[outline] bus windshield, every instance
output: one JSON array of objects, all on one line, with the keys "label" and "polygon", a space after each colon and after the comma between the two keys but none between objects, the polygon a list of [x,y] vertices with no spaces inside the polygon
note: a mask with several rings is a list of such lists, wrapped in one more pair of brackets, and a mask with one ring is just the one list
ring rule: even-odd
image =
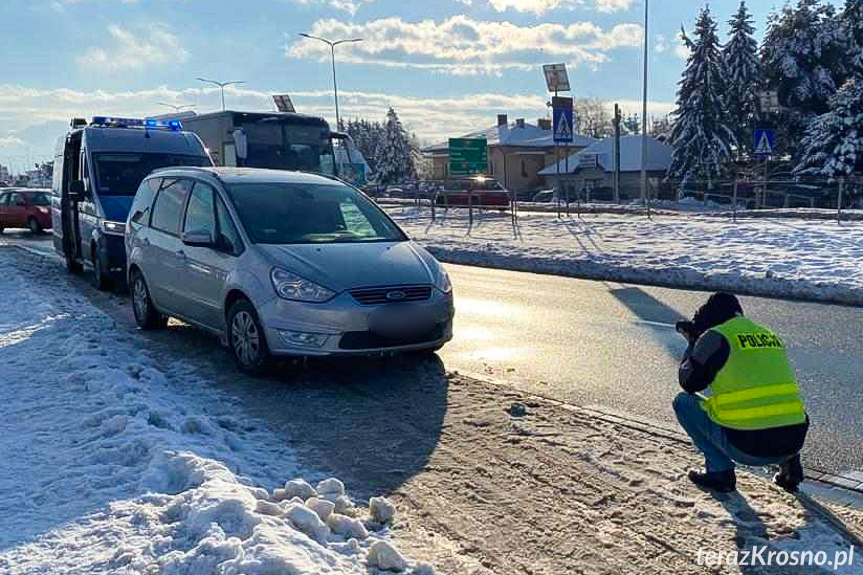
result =
[{"label": "bus windshield", "polygon": [[100,195],[127,196],[134,196],[143,179],[152,171],[160,168],[180,166],[212,166],[209,158],[204,156],[148,153],[97,153],[93,158],[95,167],[96,187]]},{"label": "bus windshield", "polygon": [[247,142],[247,156],[242,162],[243,166],[249,167],[320,173],[328,175],[335,175],[335,160],[327,129],[319,126],[292,125],[285,121],[264,121],[242,123],[242,129],[246,132]]}]

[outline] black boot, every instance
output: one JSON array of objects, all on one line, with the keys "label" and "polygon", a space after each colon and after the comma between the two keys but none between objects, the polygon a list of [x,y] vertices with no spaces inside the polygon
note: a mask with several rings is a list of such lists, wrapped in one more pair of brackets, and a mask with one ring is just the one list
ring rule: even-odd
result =
[{"label": "black boot", "polygon": [[736,488],[736,475],[734,469],[720,472],[702,472],[698,470],[691,470],[688,475],[689,479],[696,485],[702,488],[713,490],[720,492],[733,492]]},{"label": "black boot", "polygon": [[797,493],[800,484],[804,481],[804,472],[799,453],[780,466],[780,471],[773,478],[774,483],[790,493]]}]

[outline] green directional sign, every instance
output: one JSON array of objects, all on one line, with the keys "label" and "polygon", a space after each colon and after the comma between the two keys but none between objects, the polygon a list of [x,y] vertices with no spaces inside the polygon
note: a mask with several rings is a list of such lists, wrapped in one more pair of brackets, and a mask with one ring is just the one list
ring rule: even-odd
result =
[{"label": "green directional sign", "polygon": [[450,138],[449,144],[450,174],[454,176],[465,176],[486,174],[488,168],[487,145],[487,138]]}]

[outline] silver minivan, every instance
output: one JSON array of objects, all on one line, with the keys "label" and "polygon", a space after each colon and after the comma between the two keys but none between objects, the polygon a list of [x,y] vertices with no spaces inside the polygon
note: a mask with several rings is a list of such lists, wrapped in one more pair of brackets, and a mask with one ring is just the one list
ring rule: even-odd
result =
[{"label": "silver minivan", "polygon": [[260,374],[273,356],[363,355],[439,349],[452,338],[453,296],[449,276],[435,258],[415,243],[367,196],[334,178],[297,172],[230,168],[173,168],[154,171],[142,183],[136,195],[126,224],[125,241],[134,315],[141,329],[163,328],[171,316],[217,334],[230,349],[239,368],[246,373]]}]

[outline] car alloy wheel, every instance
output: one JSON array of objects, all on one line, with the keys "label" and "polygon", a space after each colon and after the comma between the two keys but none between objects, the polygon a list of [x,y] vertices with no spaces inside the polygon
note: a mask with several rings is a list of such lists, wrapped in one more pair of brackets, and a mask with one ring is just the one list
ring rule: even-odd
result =
[{"label": "car alloy wheel", "polygon": [[138,275],[135,279],[133,289],[133,308],[137,319],[140,320],[147,317],[149,312],[149,297],[146,286],[142,277]]},{"label": "car alloy wheel", "polygon": [[260,360],[261,347],[260,334],[255,320],[249,312],[243,310],[235,314],[233,320],[231,330],[232,343],[236,356],[243,365],[250,367],[255,366]]},{"label": "car alloy wheel", "polygon": [[137,323],[143,330],[150,330],[164,328],[167,324],[168,320],[167,316],[162,315],[154,306],[145,280],[142,274],[137,272],[133,272],[132,283],[132,302],[133,312]]},{"label": "car alloy wheel", "polygon": [[30,218],[28,221],[28,226],[31,233],[37,234],[42,232],[42,228],[38,221],[34,218]]}]

